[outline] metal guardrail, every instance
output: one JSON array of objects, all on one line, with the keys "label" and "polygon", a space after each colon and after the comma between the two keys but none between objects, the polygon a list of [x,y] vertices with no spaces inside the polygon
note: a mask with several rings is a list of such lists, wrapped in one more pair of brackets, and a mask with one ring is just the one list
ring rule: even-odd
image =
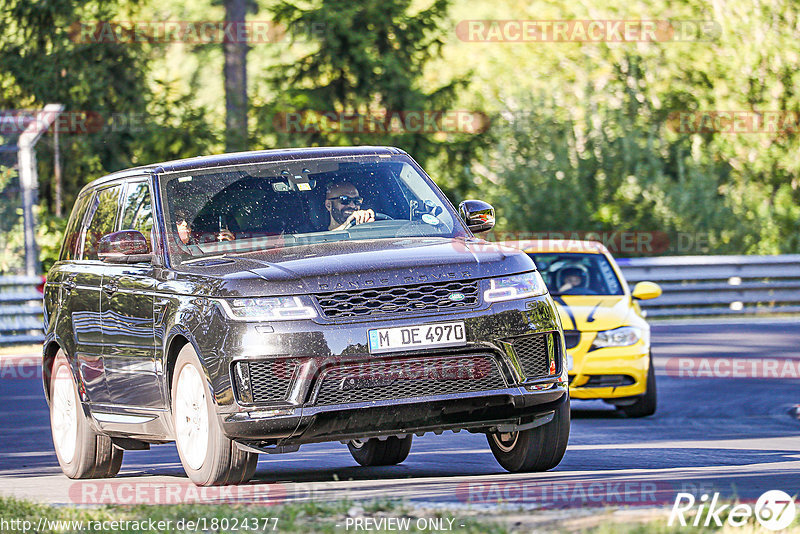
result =
[{"label": "metal guardrail", "polygon": [[37,288],[43,282],[40,276],[0,276],[0,345],[39,343],[44,340],[43,323],[42,295]]},{"label": "metal guardrail", "polygon": [[[661,297],[640,303],[650,317],[700,316],[789,313],[800,313],[800,255],[776,256],[688,256],[645,258],[622,258],[616,259],[630,285],[646,280],[659,283],[664,291]],[[35,343],[43,341],[42,320],[42,296],[37,287],[42,283],[39,277],[17,276],[0,276],[0,345]]]},{"label": "metal guardrail", "polygon": [[659,283],[664,291],[662,297],[640,303],[650,317],[774,314],[779,313],[800,313],[800,255],[781,255],[777,256],[688,256],[616,259],[631,287],[637,282],[646,280]]}]

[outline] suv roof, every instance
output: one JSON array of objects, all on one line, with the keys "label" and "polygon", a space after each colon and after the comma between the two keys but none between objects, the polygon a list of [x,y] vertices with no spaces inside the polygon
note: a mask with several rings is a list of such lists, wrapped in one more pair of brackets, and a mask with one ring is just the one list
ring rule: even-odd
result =
[{"label": "suv roof", "polygon": [[393,147],[367,146],[358,147],[324,147],[277,149],[253,151],[203,156],[170,161],[132,168],[110,174],[94,180],[85,186],[82,191],[89,189],[110,181],[134,175],[139,175],[148,173],[155,174],[188,171],[213,167],[254,163],[278,161],[290,159],[309,159],[327,157],[358,156],[363,155],[390,155],[407,154],[403,150]]}]

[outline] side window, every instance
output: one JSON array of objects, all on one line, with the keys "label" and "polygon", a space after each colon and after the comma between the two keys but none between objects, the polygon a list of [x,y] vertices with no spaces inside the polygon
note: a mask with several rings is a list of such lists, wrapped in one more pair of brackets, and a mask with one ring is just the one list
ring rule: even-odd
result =
[{"label": "side window", "polygon": [[64,261],[68,260],[72,260],[81,256],[79,251],[81,232],[83,228],[82,223],[87,210],[90,204],[91,194],[85,194],[77,199],[74,206],[66,229],[59,259]]},{"label": "side window", "polygon": [[122,230],[137,230],[145,236],[150,250],[152,250],[152,234],[153,220],[152,207],[149,189],[147,182],[136,182],[128,184],[124,201],[123,206],[122,218],[120,228]]},{"label": "side window", "polygon": [[119,185],[101,190],[97,193],[91,206],[90,221],[86,230],[86,235],[84,240],[83,259],[90,260],[97,260],[97,246],[101,237],[114,231],[118,209],[119,198],[121,193],[122,186]]}]

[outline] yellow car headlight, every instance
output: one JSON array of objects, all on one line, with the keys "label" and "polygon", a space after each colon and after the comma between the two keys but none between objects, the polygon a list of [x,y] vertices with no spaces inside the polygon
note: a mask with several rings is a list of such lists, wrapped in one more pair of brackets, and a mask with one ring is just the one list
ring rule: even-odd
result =
[{"label": "yellow car headlight", "polygon": [[631,326],[626,326],[610,330],[598,332],[596,337],[592,345],[592,348],[616,347],[629,346],[635,344],[642,339],[642,329]]}]

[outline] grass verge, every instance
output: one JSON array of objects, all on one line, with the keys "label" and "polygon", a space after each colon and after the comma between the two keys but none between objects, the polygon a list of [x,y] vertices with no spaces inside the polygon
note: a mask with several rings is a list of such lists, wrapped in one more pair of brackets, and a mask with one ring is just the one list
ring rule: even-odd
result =
[{"label": "grass verge", "polygon": [[[289,503],[277,506],[235,505],[201,505],[120,506],[116,505],[85,507],[43,505],[10,497],[0,497],[0,532],[9,534],[18,532],[59,533],[178,533],[193,532],[216,533],[267,532],[296,533],[398,532],[510,533],[523,532],[542,532],[608,534],[650,534],[733,532],[741,533],[770,532],[751,520],[742,527],[684,527],[667,525],[668,509],[582,509],[529,511],[425,508],[394,502],[355,503],[346,501]],[[800,523],[796,519],[791,527],[783,532],[800,533]]]}]

